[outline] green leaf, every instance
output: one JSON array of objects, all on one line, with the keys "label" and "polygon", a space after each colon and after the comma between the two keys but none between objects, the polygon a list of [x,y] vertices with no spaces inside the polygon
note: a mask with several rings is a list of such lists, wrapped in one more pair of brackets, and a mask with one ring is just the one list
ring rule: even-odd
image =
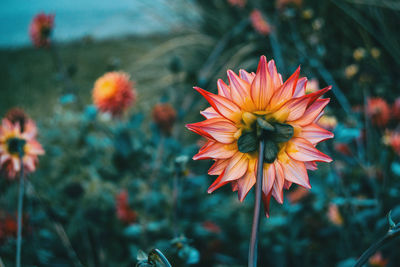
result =
[{"label": "green leaf", "polygon": [[277,156],[279,149],[278,150],[278,145],[272,141],[270,140],[266,140],[265,142],[264,161],[265,159],[266,163],[273,163],[275,160]]},{"label": "green leaf", "polygon": [[258,124],[263,130],[268,131],[274,131],[275,127],[263,119],[259,117],[258,119],[257,117],[257,122]]},{"label": "green leaf", "polygon": [[274,136],[273,138],[275,142],[280,143],[289,141],[292,137],[294,133],[294,130],[292,126],[288,124],[278,123],[276,123],[275,126],[275,131]]},{"label": "green leaf", "polygon": [[239,151],[243,153],[248,153],[257,150],[258,142],[258,140],[256,136],[253,132],[243,132],[237,142]]}]

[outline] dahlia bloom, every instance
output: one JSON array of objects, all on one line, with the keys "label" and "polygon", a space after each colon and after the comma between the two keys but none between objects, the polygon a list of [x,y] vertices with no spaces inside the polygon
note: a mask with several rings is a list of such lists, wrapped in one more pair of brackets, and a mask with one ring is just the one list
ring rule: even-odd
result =
[{"label": "dahlia bloom", "polygon": [[155,105],[152,112],[152,116],[154,121],[160,128],[164,133],[169,134],[171,131],[174,123],[176,119],[176,112],[174,108],[169,104],[167,103],[163,103],[165,104],[159,104]]},{"label": "dahlia bloom", "polygon": [[322,128],[316,124],[329,100],[318,98],[328,91],[330,87],[318,91],[312,94],[305,95],[307,78],[299,78],[300,68],[284,83],[277,71],[273,60],[268,62],[263,55],[260,60],[256,74],[240,70],[239,75],[228,69],[229,85],[218,79],[218,95],[209,92],[197,87],[194,88],[207,99],[211,106],[200,113],[207,119],[203,121],[187,125],[188,129],[205,137],[208,141],[193,158],[194,160],[203,159],[213,159],[215,162],[208,172],[211,175],[220,175],[208,190],[209,193],[226,184],[231,183],[234,191],[238,191],[239,200],[243,201],[249,191],[256,182],[256,173],[258,161],[258,144],[261,137],[265,140],[266,149],[264,156],[262,189],[264,206],[267,214],[271,195],[280,203],[283,203],[283,188],[288,189],[293,182],[308,189],[311,188],[306,169],[313,170],[317,169],[316,161],[329,162],[333,159],[314,148],[319,142],[333,137],[332,133]]},{"label": "dahlia bloom", "polygon": [[35,138],[37,132],[35,124],[29,119],[25,124],[23,133],[18,122],[14,124],[7,119],[3,119],[2,124],[0,127],[0,169],[5,173],[8,178],[13,179],[20,170],[19,146],[22,146],[22,152],[23,154],[22,159],[24,167],[24,172],[27,174],[35,171],[38,160],[38,156],[44,154],[44,150],[40,144]]},{"label": "dahlia bloom", "polygon": [[377,97],[375,98],[369,98],[367,101],[367,107],[366,112],[372,123],[373,124],[379,127],[383,127],[387,124],[390,119],[390,108],[388,104],[384,99]]},{"label": "dahlia bloom", "polygon": [[127,73],[123,72],[108,72],[101,77],[96,80],[93,90],[92,94],[94,103],[100,111],[104,112],[108,112],[115,116],[121,115],[127,109],[135,102],[136,98],[136,92],[133,87],[133,83],[130,79],[130,77]]},{"label": "dahlia bloom", "polygon": [[271,31],[271,27],[267,21],[264,18],[262,14],[259,10],[256,9],[252,11],[250,15],[250,19],[253,27],[259,34],[264,35],[268,35]]},{"label": "dahlia bloom", "polygon": [[50,44],[50,36],[54,26],[54,15],[52,14],[47,15],[43,13],[40,13],[34,17],[31,23],[29,28],[29,32],[31,39],[33,43],[36,47],[48,47]]},{"label": "dahlia bloom", "polygon": [[137,217],[137,216],[136,212],[129,207],[129,204],[128,193],[126,190],[122,190],[116,197],[116,208],[117,218],[121,221],[128,224],[136,221]]}]

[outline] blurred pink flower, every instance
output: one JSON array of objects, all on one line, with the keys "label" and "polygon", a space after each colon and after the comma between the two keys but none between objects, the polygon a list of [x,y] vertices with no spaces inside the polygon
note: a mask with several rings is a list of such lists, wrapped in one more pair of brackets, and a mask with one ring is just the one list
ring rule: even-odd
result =
[{"label": "blurred pink flower", "polygon": [[250,19],[254,29],[259,33],[262,35],[268,35],[271,31],[271,27],[267,21],[259,10],[256,9],[252,11],[250,15]]},{"label": "blurred pink flower", "polygon": [[31,39],[33,43],[36,47],[48,47],[50,44],[50,38],[54,25],[54,15],[52,14],[47,15],[43,13],[40,13],[34,17],[30,25],[29,32]]}]

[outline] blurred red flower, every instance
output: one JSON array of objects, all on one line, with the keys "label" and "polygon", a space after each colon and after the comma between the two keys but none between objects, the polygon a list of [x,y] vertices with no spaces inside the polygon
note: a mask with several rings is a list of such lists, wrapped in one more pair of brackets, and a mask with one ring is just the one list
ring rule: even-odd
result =
[{"label": "blurred red flower", "polygon": [[397,120],[400,120],[400,97],[397,97],[392,107],[392,117]]},{"label": "blurred red flower", "polygon": [[211,221],[204,221],[202,224],[203,228],[212,233],[219,234],[217,233],[221,233],[221,229],[218,225]]},{"label": "blurred red flower", "polygon": [[290,4],[293,4],[297,6],[301,6],[302,4],[302,0],[277,0],[276,2],[276,6],[279,10],[280,9]]},{"label": "blurred red flower", "polygon": [[383,257],[381,252],[376,252],[369,260],[369,265],[371,265],[371,267],[384,267],[388,264],[388,260],[384,258]]},{"label": "blurred red flower", "polygon": [[389,146],[399,155],[400,155],[400,132],[394,131],[386,131],[386,132],[383,138],[383,143]]},{"label": "blurred red flower", "polygon": [[29,28],[29,32],[31,39],[33,43],[36,47],[48,47],[50,44],[50,38],[54,25],[54,15],[52,14],[47,15],[43,13],[38,13],[33,19],[31,23]]},{"label": "blurred red flower", "polygon": [[94,103],[101,112],[108,112],[115,116],[121,115],[125,111],[135,102],[136,98],[136,92],[133,86],[133,82],[130,81],[130,77],[127,73],[123,72],[108,72],[96,80],[93,90],[92,94]]},{"label": "blurred red flower", "polygon": [[384,127],[388,122],[390,118],[390,108],[388,104],[384,99],[378,97],[376,98],[369,98],[367,101],[367,105],[366,112],[368,116],[373,124],[379,127]]},{"label": "blurred red flower", "polygon": [[247,1],[248,0],[228,0],[228,3],[232,6],[236,6],[242,8],[246,5]]},{"label": "blurred red flower", "polygon": [[117,218],[124,223],[130,224],[131,223],[135,222],[137,219],[137,213],[129,207],[129,199],[128,193],[126,190],[122,190],[116,197],[116,208]]},{"label": "blurred red flower", "polygon": [[175,110],[170,104],[166,103],[161,103],[163,104],[158,104],[154,106],[152,113],[152,116],[154,121],[164,133],[169,134],[170,134],[174,123],[176,119],[176,112]]},{"label": "blurred red flower", "polygon": [[352,153],[348,145],[344,143],[335,143],[334,145],[334,149],[338,152],[342,153],[343,155],[350,156],[352,155]]}]

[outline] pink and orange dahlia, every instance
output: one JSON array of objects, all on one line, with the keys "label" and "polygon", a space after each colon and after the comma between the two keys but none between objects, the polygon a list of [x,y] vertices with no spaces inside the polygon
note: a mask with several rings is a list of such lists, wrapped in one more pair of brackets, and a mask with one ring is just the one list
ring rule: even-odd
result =
[{"label": "pink and orange dahlia", "polygon": [[47,15],[43,13],[40,13],[34,17],[31,23],[29,28],[29,32],[31,39],[33,43],[36,47],[48,47],[50,44],[50,38],[54,25],[54,15],[52,14]]},{"label": "pink and orange dahlia", "polygon": [[130,81],[130,77],[127,73],[123,72],[110,72],[105,74],[101,77],[96,80],[93,90],[93,101],[99,110],[103,112],[108,112],[115,116],[121,115],[124,111],[128,109],[136,100],[136,92],[133,86],[133,82]]},{"label": "pink and orange dahlia", "polygon": [[18,122],[14,124],[7,119],[3,119],[2,124],[0,127],[0,169],[5,173],[7,178],[14,179],[16,175],[20,170],[21,166],[20,159],[20,153],[22,153],[22,158],[25,174],[34,172],[38,163],[38,156],[44,154],[44,150],[36,138],[37,131],[34,122],[29,119],[25,124],[23,133]]},{"label": "pink and orange dahlia", "polygon": [[256,74],[240,70],[238,75],[228,69],[229,85],[218,79],[218,94],[213,94],[200,88],[194,88],[205,97],[211,106],[200,113],[207,119],[203,121],[187,125],[188,129],[205,137],[208,141],[193,158],[194,160],[205,159],[212,159],[216,161],[207,173],[219,176],[208,190],[209,193],[230,182],[234,191],[238,191],[239,200],[243,201],[250,190],[256,182],[256,173],[258,162],[258,145],[260,138],[264,138],[266,147],[264,158],[262,188],[264,206],[268,216],[269,203],[272,195],[279,203],[283,203],[283,188],[288,189],[293,182],[308,189],[310,185],[307,170],[313,170],[317,169],[316,161],[329,162],[333,159],[314,148],[319,142],[333,137],[332,133],[322,128],[316,124],[329,100],[318,98],[332,88],[328,87],[311,94],[305,94],[307,78],[299,78],[300,68],[284,83],[281,76],[277,71],[273,60],[268,62],[263,55],[260,60]]}]

